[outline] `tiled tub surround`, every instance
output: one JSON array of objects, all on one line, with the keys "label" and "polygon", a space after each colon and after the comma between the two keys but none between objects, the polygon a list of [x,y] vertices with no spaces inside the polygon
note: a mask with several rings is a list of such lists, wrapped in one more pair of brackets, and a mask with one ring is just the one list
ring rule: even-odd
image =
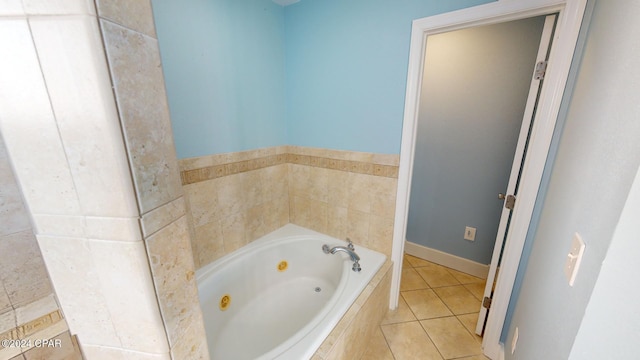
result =
[{"label": "tiled tub surround", "polygon": [[234,153],[220,154],[180,160],[181,175],[188,205],[194,257],[197,269],[289,222],[341,239],[348,237],[355,242],[390,256],[391,252],[399,156],[291,146],[274,147]]}]

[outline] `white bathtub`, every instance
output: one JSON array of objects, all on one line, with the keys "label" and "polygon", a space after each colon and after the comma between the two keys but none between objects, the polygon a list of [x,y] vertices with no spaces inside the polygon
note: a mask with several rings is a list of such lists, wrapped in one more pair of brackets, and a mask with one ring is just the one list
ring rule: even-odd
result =
[{"label": "white bathtub", "polygon": [[271,359],[309,359],[314,353],[385,261],[385,255],[354,244],[356,253],[360,256],[361,272],[357,273],[351,270],[353,263],[347,253],[325,254],[322,250],[322,244],[345,246],[346,242],[292,224],[291,223],[196,271],[201,306],[203,313],[209,350],[212,360]]}]

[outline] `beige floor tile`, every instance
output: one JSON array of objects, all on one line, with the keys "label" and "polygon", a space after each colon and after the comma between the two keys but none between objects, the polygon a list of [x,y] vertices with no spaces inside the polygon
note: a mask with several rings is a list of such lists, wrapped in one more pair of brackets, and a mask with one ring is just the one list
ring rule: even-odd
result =
[{"label": "beige floor tile", "polygon": [[487,280],[477,277],[473,276],[463,272],[448,268],[447,269],[460,283],[465,284],[485,283],[486,281]]},{"label": "beige floor tile", "polygon": [[386,324],[395,323],[405,322],[417,320],[413,313],[402,296],[400,295],[398,303],[398,308],[394,311],[389,310],[382,321],[382,324]]},{"label": "beige floor tile", "polygon": [[382,330],[392,352],[395,360],[443,360],[440,354],[418,321],[414,322],[383,325]]},{"label": "beige floor tile", "polygon": [[414,290],[400,293],[413,313],[419,320],[453,315],[452,313],[442,300],[437,296],[433,289],[424,289],[420,290]]},{"label": "beige floor tile", "polygon": [[433,263],[428,263],[428,265],[421,267],[415,269],[418,273],[426,282],[431,288],[440,287],[458,285],[461,283],[444,267]]},{"label": "beige floor tile", "polygon": [[428,261],[411,255],[405,254],[405,259],[414,267],[419,267],[433,265],[433,263]]},{"label": "beige floor tile", "polygon": [[463,356],[478,355],[482,354],[481,346],[460,322],[455,316],[426,320],[420,322],[439,351],[445,359],[451,359],[458,358]]},{"label": "beige floor tile", "polygon": [[400,291],[414,290],[419,289],[424,289],[429,288],[428,284],[424,280],[417,272],[414,268],[404,268],[402,270]]},{"label": "beige floor tile", "polygon": [[457,315],[478,312],[480,308],[480,301],[468,290],[463,285],[456,286],[444,287],[433,289],[440,298],[453,313]]},{"label": "beige floor tile", "polygon": [[482,337],[478,335],[475,334],[475,331],[477,323],[479,313],[469,313],[471,314],[458,315],[457,318],[469,332],[475,337],[477,341],[482,342]]},{"label": "beige floor tile", "polygon": [[474,283],[472,284],[464,284],[463,286],[468,290],[480,301],[484,298],[485,283]]},{"label": "beige floor tile", "polygon": [[406,253],[403,257],[403,261],[402,268],[413,267],[408,259],[409,254],[408,256]]},{"label": "beige floor tile", "polygon": [[380,327],[379,327],[367,345],[367,349],[361,360],[394,360],[393,355],[388,345]]}]

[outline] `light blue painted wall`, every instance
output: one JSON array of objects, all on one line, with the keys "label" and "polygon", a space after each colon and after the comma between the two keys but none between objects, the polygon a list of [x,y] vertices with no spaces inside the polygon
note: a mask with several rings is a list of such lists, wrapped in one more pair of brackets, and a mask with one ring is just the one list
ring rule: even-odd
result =
[{"label": "light blue painted wall", "polygon": [[[572,353],[573,358],[604,358],[594,353],[581,357],[593,345],[622,354],[629,349],[615,349],[615,344],[600,342],[586,346],[582,339],[574,344],[577,335],[587,336],[610,329],[600,328],[596,318],[612,316],[624,319],[616,324],[617,343],[632,346],[637,343],[636,325],[633,317],[625,317],[624,309],[629,301],[621,296],[603,306],[601,297],[595,297],[589,317],[584,317],[586,309],[596,285],[605,287],[612,286],[606,271],[599,279],[602,263],[622,259],[618,250],[608,253],[618,221],[633,180],[640,165],[640,121],[640,110],[637,105],[640,101],[640,70],[637,66],[640,51],[633,41],[640,36],[640,27],[634,15],[640,11],[640,4],[631,0],[614,2],[595,1],[595,7],[577,77],[573,94],[569,101],[565,125],[560,138],[558,149],[526,267],[522,269],[522,284],[505,341],[507,359],[568,359]],[[562,270],[574,231],[580,233],[587,244],[579,274],[573,287],[569,287]],[[515,327],[519,327],[519,338],[515,354],[511,355],[510,346]],[[626,304],[616,307],[615,300]]]},{"label": "light blue painted wall", "polygon": [[[490,263],[503,204],[497,197],[497,193],[505,193],[508,182],[543,26],[545,17],[528,19],[435,35],[428,38],[419,119],[407,232],[408,241],[484,264]],[[475,242],[463,240],[465,225],[477,228]]]},{"label": "light blue painted wall", "polygon": [[287,121],[289,143],[295,145],[392,154],[399,154],[412,20],[444,12],[489,2],[485,0],[405,0],[401,1],[381,0],[304,0],[285,8]]},{"label": "light blue painted wall", "polygon": [[231,152],[285,144],[287,135],[285,118],[284,65],[285,46],[284,41],[284,8],[268,0],[191,0],[185,1],[163,0],[152,0],[154,14],[161,52],[177,153],[180,159],[217,153]]}]

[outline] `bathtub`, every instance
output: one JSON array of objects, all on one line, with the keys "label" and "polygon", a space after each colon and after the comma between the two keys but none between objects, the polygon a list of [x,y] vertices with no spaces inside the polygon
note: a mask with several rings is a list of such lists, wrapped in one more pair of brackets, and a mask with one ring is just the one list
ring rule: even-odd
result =
[{"label": "bathtub", "polygon": [[309,359],[380,268],[387,256],[355,244],[355,251],[360,256],[361,272],[352,271],[353,263],[347,253],[325,254],[322,250],[323,243],[331,246],[346,245],[345,241],[339,240],[293,224],[289,224],[198,270],[196,276],[211,360],[272,359]]}]

